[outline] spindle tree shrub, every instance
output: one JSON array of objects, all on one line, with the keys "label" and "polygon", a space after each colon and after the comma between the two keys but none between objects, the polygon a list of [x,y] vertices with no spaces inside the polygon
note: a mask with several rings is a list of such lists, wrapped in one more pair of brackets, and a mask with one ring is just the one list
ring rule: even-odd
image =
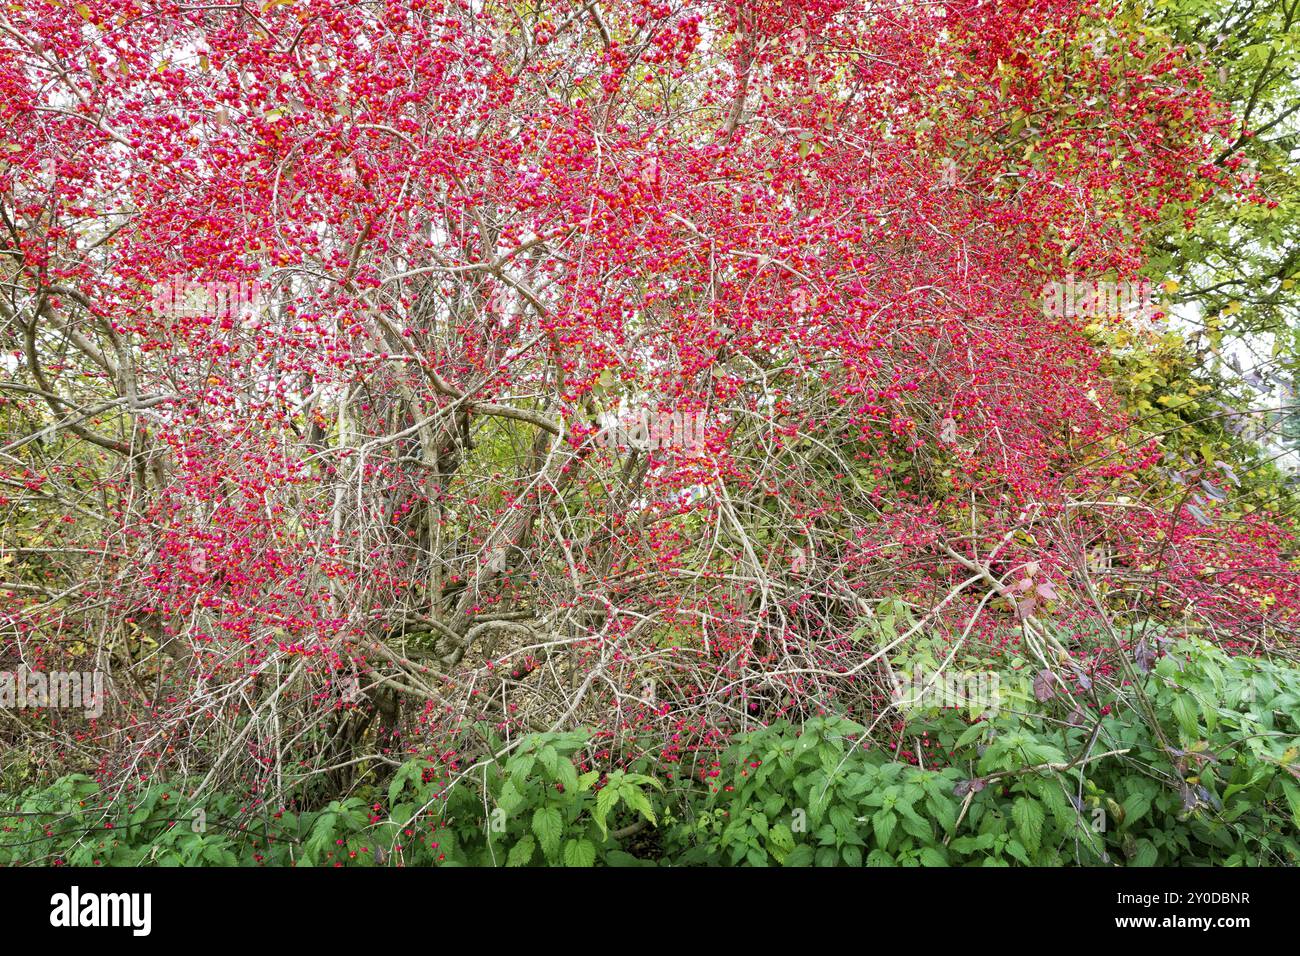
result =
[{"label": "spindle tree shrub", "polygon": [[[1290,518],[1265,508],[1233,510],[1233,479],[1210,460],[1169,462],[1172,438],[1141,426],[1092,327],[1126,320],[1044,309],[1044,283],[1137,278],[1151,230],[1193,225],[1200,200],[1240,183],[1210,161],[1230,125],[1185,49],[1142,41],[1097,5],[1069,0],[870,7],[834,1],[534,4],[304,0],[225,9],[128,0],[33,1],[0,18],[1,418],[0,653],[7,668],[102,672],[109,688],[102,715],[38,708],[6,714],[3,743],[33,754],[9,786],[40,786],[75,770],[129,803],[181,776],[194,793],[237,793],[343,825],[420,758],[423,784],[451,792],[503,741],[585,728],[608,772],[716,757],[737,734],[828,715],[901,733],[872,622],[908,607],[889,654],[923,639],[1060,669],[1062,660],[1135,653],[1117,634],[1150,617],[1254,653],[1293,642],[1298,594]],[[534,805],[544,825],[507,831],[532,861],[555,858],[554,811],[584,860],[607,823],[567,788],[565,801]],[[329,844],[306,829],[315,863]]]}]

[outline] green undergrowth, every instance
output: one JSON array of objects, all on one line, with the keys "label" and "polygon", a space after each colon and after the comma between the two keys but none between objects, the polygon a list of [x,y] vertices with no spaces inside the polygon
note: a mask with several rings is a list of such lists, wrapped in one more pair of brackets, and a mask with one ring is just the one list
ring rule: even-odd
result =
[{"label": "green undergrowth", "polygon": [[820,717],[796,726],[785,721],[736,737],[708,772],[687,777],[646,756],[618,770],[582,770],[592,749],[586,732],[531,736],[466,769],[454,786],[426,784],[426,761],[403,764],[375,795],[349,797],[305,813],[251,808],[247,798],[218,793],[192,799],[183,780],[151,783],[127,798],[112,799],[87,775],[67,775],[48,787],[0,799],[0,865],[262,865],[625,866],[748,865],[760,866],[1269,865],[1300,863],[1300,673],[1283,663],[1230,655],[1203,641],[1173,641],[1148,674],[1100,707],[1078,708],[1065,692],[1044,699],[1009,680],[997,707],[976,718],[968,708],[908,707],[905,736],[932,741],[930,765],[909,763],[870,743],[867,728],[841,716]]}]

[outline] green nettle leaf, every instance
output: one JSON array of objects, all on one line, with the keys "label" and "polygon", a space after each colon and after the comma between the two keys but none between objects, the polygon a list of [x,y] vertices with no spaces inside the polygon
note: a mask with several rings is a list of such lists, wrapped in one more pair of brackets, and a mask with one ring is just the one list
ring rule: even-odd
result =
[{"label": "green nettle leaf", "polygon": [[567,794],[579,790],[579,780],[576,769],[570,760],[561,758],[557,764],[557,774],[558,782],[562,784]]},{"label": "green nettle leaf", "polygon": [[619,798],[619,793],[615,784],[610,783],[597,794],[595,807],[593,811],[593,817],[601,829],[602,835],[607,836],[608,832],[606,821],[609,812],[617,802]]},{"label": "green nettle leaf", "polygon": [[1013,839],[1008,841],[1005,846],[1006,851],[1019,862],[1025,865],[1031,865],[1031,861],[1027,854],[1026,849],[1019,841]]},{"label": "green nettle leaf", "polygon": [[563,821],[559,810],[554,807],[543,807],[537,809],[534,813],[532,821],[532,828],[540,843],[544,855],[549,859],[554,858],[558,852],[563,831]]},{"label": "green nettle leaf", "polygon": [[1156,865],[1159,855],[1158,850],[1150,840],[1143,839],[1138,841],[1135,853],[1129,865],[1137,867],[1150,867]]},{"label": "green nettle leaf", "polygon": [[[627,806],[640,813],[653,825],[657,825],[656,818],[648,798],[641,790],[633,787],[622,792],[623,799]],[[765,823],[765,819],[760,814],[757,818]]]},{"label": "green nettle leaf", "polygon": [[507,857],[507,867],[521,867],[526,865],[531,861],[535,847],[535,842],[532,836],[525,834],[510,850]]},{"label": "green nettle leaf", "polygon": [[1041,843],[1045,814],[1041,803],[1033,799],[1021,797],[1013,803],[1012,816],[1023,843],[1030,853],[1037,853]]},{"label": "green nettle leaf", "polygon": [[422,774],[421,761],[411,760],[403,764],[394,775],[389,787],[388,794],[389,803],[393,804],[407,781],[418,783]]},{"label": "green nettle leaf", "polygon": [[538,759],[547,770],[553,780],[558,774],[558,769],[561,759],[558,753],[553,747],[548,745],[542,749],[538,755]]},{"label": "green nettle leaf", "polygon": [[[1274,775],[1270,767],[1261,766],[1254,769],[1248,779],[1229,785],[1224,792],[1222,799],[1225,803],[1235,794],[1243,790],[1248,789],[1267,777]],[[1249,803],[1242,805],[1247,808],[1251,807]]]},{"label": "green nettle leaf", "polygon": [[534,753],[521,753],[508,760],[506,766],[506,774],[525,780],[530,773],[537,759]]},{"label": "green nettle leaf", "polygon": [[[848,775],[848,785],[843,792],[844,796],[849,798],[856,797],[867,791],[873,786],[875,779],[874,773],[869,772],[859,772]],[[874,768],[867,767],[868,771]]]},{"label": "green nettle leaf", "polygon": [[1129,795],[1122,804],[1123,814],[1123,826],[1127,828],[1131,827],[1149,812],[1152,800],[1145,794],[1138,791]]},{"label": "green nettle leaf", "polygon": [[1297,827],[1300,827],[1300,787],[1288,780],[1283,780],[1282,785],[1286,798],[1288,804],[1292,814],[1292,820]]},{"label": "green nettle leaf", "polygon": [[786,851],[792,850],[795,845],[794,837],[788,826],[783,823],[779,823],[771,827],[768,834],[769,843],[776,848]]},{"label": "green nettle leaf", "polygon": [[497,804],[507,817],[512,815],[517,808],[523,803],[523,797],[520,793],[513,779],[509,779],[503,786],[497,800]]},{"label": "green nettle leaf", "polygon": [[987,724],[981,722],[977,722],[966,729],[958,738],[955,744],[956,748],[965,747],[984,735],[988,729]]},{"label": "green nettle leaf", "polygon": [[818,746],[821,742],[821,737],[819,733],[813,731],[809,731],[802,734],[796,742],[793,753],[795,757],[799,757],[806,752]]},{"label": "green nettle leaf", "polygon": [[784,866],[791,867],[806,867],[812,865],[814,861],[815,853],[814,849],[805,843],[796,847],[787,854],[782,862]]},{"label": "green nettle leaf", "polygon": [[846,835],[853,832],[855,828],[855,821],[853,815],[844,806],[832,806],[829,812],[829,817],[834,830],[841,835]]},{"label": "green nettle leaf", "polygon": [[596,848],[588,839],[569,840],[565,845],[563,857],[565,867],[590,867],[594,865],[596,857]]},{"label": "green nettle leaf", "polygon": [[920,852],[920,861],[923,866],[932,867],[948,867],[948,861],[942,852],[937,848],[926,846]]},{"label": "green nettle leaf", "polygon": [[1053,777],[1045,779],[1036,791],[1058,826],[1067,828],[1074,824],[1077,819],[1077,813],[1069,803],[1057,778]]},{"label": "green nettle leaf", "polygon": [[929,796],[925,800],[926,807],[945,832],[952,833],[956,826],[957,810],[951,802],[941,797]]},{"label": "green nettle leaf", "polygon": [[872,823],[879,849],[886,850],[896,826],[897,818],[891,810],[880,810],[872,816]]},{"label": "green nettle leaf", "polygon": [[1173,713],[1181,729],[1189,740],[1194,740],[1199,736],[1198,715],[1198,708],[1191,695],[1184,693],[1175,698],[1172,708]]},{"label": "green nettle leaf", "polygon": [[809,809],[810,815],[814,824],[819,824],[834,794],[825,780],[821,777],[820,772],[815,775],[818,779],[812,788]]}]

